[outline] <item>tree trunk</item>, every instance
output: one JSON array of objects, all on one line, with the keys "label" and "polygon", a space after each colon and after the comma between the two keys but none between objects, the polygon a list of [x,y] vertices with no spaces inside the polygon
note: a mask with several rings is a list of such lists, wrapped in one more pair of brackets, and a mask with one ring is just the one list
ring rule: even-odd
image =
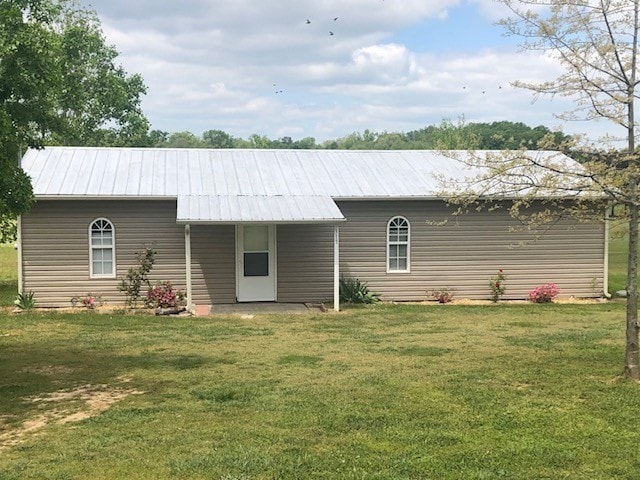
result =
[{"label": "tree trunk", "polygon": [[[640,360],[638,344],[639,340],[638,313],[638,292],[637,288],[638,278],[638,237],[639,229],[638,225],[639,215],[639,207],[634,203],[629,206],[630,212],[628,265],[627,276],[626,338],[626,352],[625,375],[636,380],[640,379]],[[635,180],[633,180],[633,190],[636,190]]]}]

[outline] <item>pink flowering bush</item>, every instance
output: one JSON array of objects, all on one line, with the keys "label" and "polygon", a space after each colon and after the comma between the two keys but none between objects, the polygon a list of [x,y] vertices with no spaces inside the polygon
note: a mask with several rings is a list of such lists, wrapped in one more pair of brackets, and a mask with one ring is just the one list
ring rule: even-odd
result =
[{"label": "pink flowering bush", "polygon": [[96,307],[104,305],[104,301],[103,301],[101,296],[89,292],[85,295],[81,296],[76,296],[71,299],[71,302],[74,307],[80,304],[88,309],[95,309]]},{"label": "pink flowering bush", "polygon": [[429,292],[430,296],[440,303],[444,304],[449,303],[453,300],[454,294],[449,288],[443,288],[438,290],[434,290]]},{"label": "pink flowering bush", "polygon": [[82,299],[82,304],[87,308],[91,309],[95,308],[96,299],[95,298],[90,292],[86,297]]},{"label": "pink flowering bush", "polygon": [[184,301],[185,297],[182,291],[178,290],[174,291],[171,283],[167,281],[167,282],[161,284],[157,284],[149,289],[147,293],[147,299],[146,303],[149,308],[169,308],[176,307]]},{"label": "pink flowering bush", "polygon": [[529,292],[529,300],[534,303],[548,303],[552,302],[554,298],[558,295],[559,291],[558,287],[553,283],[543,285],[539,286],[530,291]]}]

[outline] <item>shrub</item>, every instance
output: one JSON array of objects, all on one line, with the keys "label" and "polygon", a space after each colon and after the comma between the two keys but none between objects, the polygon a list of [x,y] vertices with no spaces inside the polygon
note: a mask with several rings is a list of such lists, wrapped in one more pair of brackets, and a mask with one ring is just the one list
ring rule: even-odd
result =
[{"label": "shrub", "polygon": [[553,283],[552,283],[539,286],[530,291],[529,292],[529,300],[534,303],[548,303],[552,302],[554,298],[558,295],[559,291],[558,287]]},{"label": "shrub", "polygon": [[155,285],[156,286],[149,288],[147,295],[146,306],[153,308],[172,308],[181,305],[185,299],[184,293],[180,290],[174,291],[171,283],[167,281],[167,282]]},{"label": "shrub", "polygon": [[155,259],[156,251],[150,248],[145,248],[143,252],[137,253],[136,258],[138,266],[130,268],[127,272],[126,276],[120,279],[118,286],[119,291],[124,292],[126,299],[126,304],[132,307],[136,305],[139,298],[143,285],[151,287],[148,277],[149,272],[152,270]]},{"label": "shrub", "polygon": [[71,302],[74,307],[80,304],[88,309],[93,309],[97,306],[102,306],[104,303],[100,295],[95,295],[89,292],[84,296],[78,296],[72,297]]},{"label": "shrub", "polygon": [[28,310],[34,308],[36,303],[34,297],[35,295],[33,291],[25,292],[18,294],[14,303],[17,307],[23,310]]},{"label": "shrub", "polygon": [[339,284],[339,292],[340,300],[343,302],[355,304],[372,304],[378,302],[380,299],[379,294],[370,291],[366,283],[360,282],[360,280],[354,277],[341,277]]},{"label": "shrub", "polygon": [[491,293],[491,298],[492,302],[497,303],[504,293],[506,288],[504,284],[506,277],[503,272],[503,269],[499,269],[497,275],[490,278],[489,281],[489,285]]},{"label": "shrub", "polygon": [[443,289],[433,290],[428,292],[434,299],[440,303],[445,304],[451,302],[453,299],[454,295],[452,290],[448,288],[441,288]]}]

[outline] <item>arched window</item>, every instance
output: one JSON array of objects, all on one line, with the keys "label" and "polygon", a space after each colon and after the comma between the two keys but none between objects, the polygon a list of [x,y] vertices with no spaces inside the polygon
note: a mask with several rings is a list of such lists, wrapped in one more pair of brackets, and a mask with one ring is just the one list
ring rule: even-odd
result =
[{"label": "arched window", "polygon": [[396,216],[389,221],[387,227],[387,272],[410,272],[410,226],[409,221],[405,218],[400,216]]},{"label": "arched window", "polygon": [[90,278],[115,278],[115,241],[113,224],[107,218],[98,218],[92,222],[89,228],[90,266]]}]

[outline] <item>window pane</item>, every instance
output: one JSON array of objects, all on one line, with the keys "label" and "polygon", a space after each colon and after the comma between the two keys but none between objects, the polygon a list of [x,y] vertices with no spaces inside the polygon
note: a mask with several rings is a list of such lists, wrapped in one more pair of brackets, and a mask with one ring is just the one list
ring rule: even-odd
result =
[{"label": "window pane", "polygon": [[407,258],[405,257],[403,258],[399,258],[397,261],[397,270],[398,270],[402,271],[407,270]]},{"label": "window pane", "polygon": [[112,244],[112,232],[110,231],[104,231],[102,235],[102,239],[103,245],[106,245],[111,246]]},{"label": "window pane", "polygon": [[268,253],[244,253],[244,277],[261,276],[269,276],[269,257]]},{"label": "window pane", "polygon": [[102,260],[106,262],[107,261],[112,261],[112,258],[113,254],[112,249],[108,248],[110,249],[102,249]]},{"label": "window pane", "polygon": [[91,243],[92,245],[97,246],[102,245],[102,234],[99,232],[92,231],[91,236]]},{"label": "window pane", "polygon": [[93,258],[94,262],[98,261],[102,261],[103,257],[103,249],[97,248],[98,249],[93,249]]},{"label": "window pane", "polygon": [[108,275],[113,274],[113,263],[110,261],[106,261],[104,262],[103,263],[103,274]]},{"label": "window pane", "polygon": [[407,255],[407,245],[398,245],[397,248],[397,255],[399,258],[403,258],[406,259]]},{"label": "window pane", "polygon": [[245,226],[243,232],[244,250],[257,252],[264,251],[268,251],[268,242],[269,238],[268,233],[268,226],[261,226]]},{"label": "window pane", "polygon": [[103,265],[101,261],[95,261],[94,259],[93,266],[93,274],[96,275],[102,275],[103,273]]}]

